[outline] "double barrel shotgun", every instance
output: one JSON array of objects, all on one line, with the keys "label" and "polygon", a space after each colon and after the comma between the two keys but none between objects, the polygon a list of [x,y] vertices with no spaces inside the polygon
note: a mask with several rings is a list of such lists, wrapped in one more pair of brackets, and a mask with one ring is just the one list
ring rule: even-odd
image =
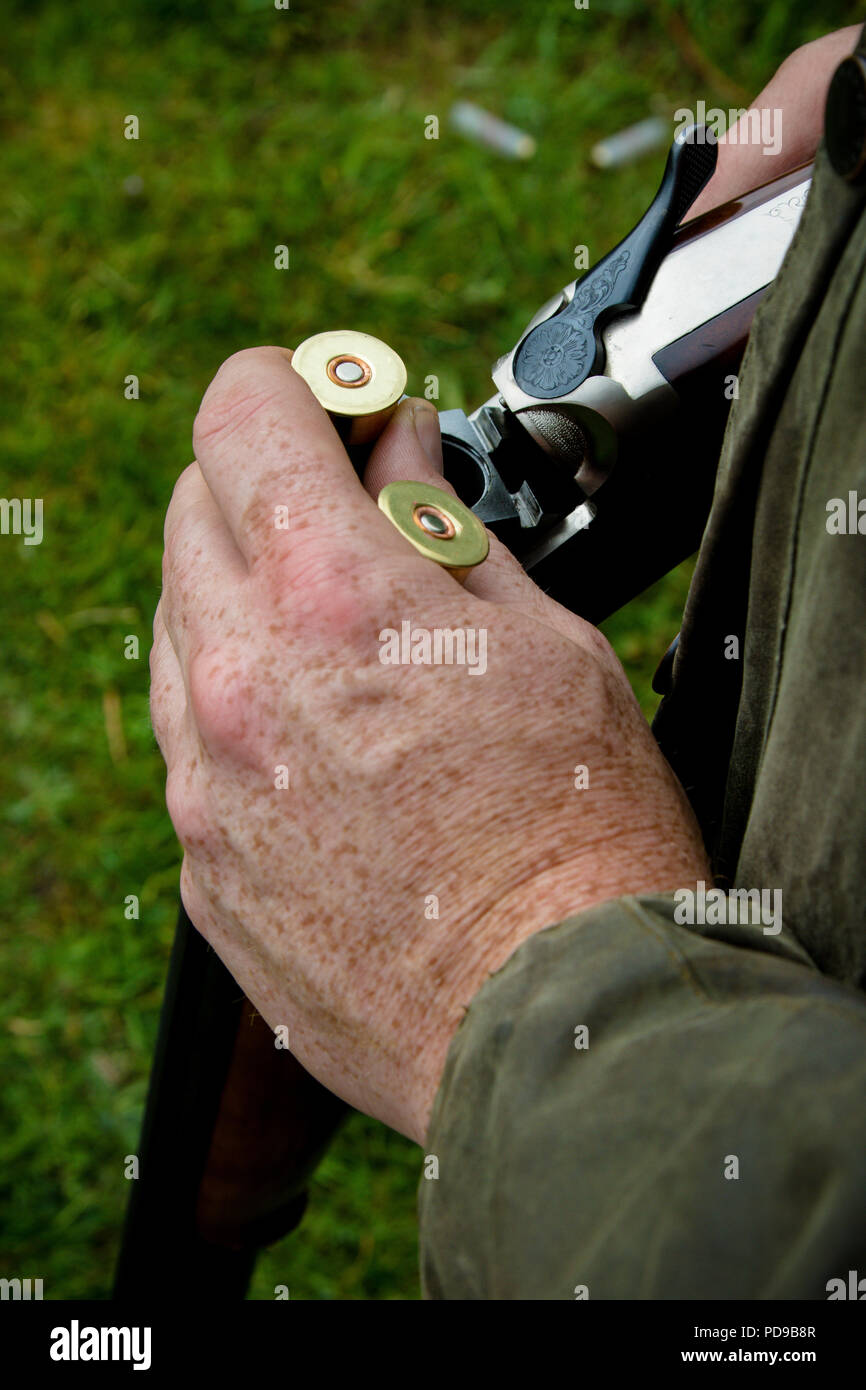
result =
[{"label": "double barrel shotgun", "polygon": [[[721,443],[739,366],[757,305],[774,278],[793,236],[809,191],[812,167],[806,165],[696,219],[681,221],[714,170],[717,147],[706,127],[691,126],[674,140],[658,193],[642,219],[616,248],[540,307],[516,345],[493,368],[494,395],[474,412],[440,411],[445,474],[466,506],[513,551],[547,593],[597,625],[696,550],[708,515]],[[276,1039],[180,906],[139,1148],[140,1176],[132,1186],[117,1269],[114,1298],[144,1300],[163,1287],[167,1255],[192,1296],[243,1298],[258,1250],[295,1228],[303,1214],[310,1175],[347,1110],[344,1103],[317,1083]]]}]

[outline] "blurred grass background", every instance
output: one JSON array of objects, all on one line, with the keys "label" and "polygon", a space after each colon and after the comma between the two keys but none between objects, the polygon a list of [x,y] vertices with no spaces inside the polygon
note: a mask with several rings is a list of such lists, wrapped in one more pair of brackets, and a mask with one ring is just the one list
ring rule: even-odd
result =
[{"label": "blurred grass background", "polygon": [[[0,294],[6,335],[0,361],[0,495],[44,498],[46,535],[40,547],[0,536],[3,875],[0,890],[4,995],[0,1009],[0,1275],[44,1278],[46,1298],[106,1297],[127,1193],[122,1157],[135,1150],[174,919],[179,851],[163,806],[163,771],[147,715],[147,651],[159,586],[162,517],[175,477],[191,458],[190,429],[199,399],[221,360],[239,347],[272,342],[290,345],[327,326],[353,326],[383,336],[405,357],[414,393],[435,373],[442,408],[475,406],[490,394],[489,364],[513,343],[537,305],[574,276],[572,247],[585,242],[593,262],[631,227],[655,190],[664,153],[603,175],[588,163],[592,142],[660,108],[747,104],[791,48],[859,17],[848,0],[772,0],[757,7],[746,0],[591,0],[587,11],[566,0],[293,2],[288,12],[262,0],[68,0],[63,5],[5,0],[0,115]],[[344,1130],[318,1174],[303,1227],[261,1257],[250,1296],[272,1299],[274,1284],[288,1284],[293,1299],[417,1298],[415,1196],[422,1156],[410,1143],[359,1115]],[[691,569],[687,564],[607,625],[648,715],[652,669],[677,629]],[[539,144],[533,160],[513,164],[452,134],[446,112],[462,96],[529,130]],[[274,270],[275,245],[290,246],[290,270]],[[124,919],[124,898],[140,896],[140,921]],[[124,399],[124,377],[140,377],[140,400]],[[139,116],[140,139],[123,139],[126,115]],[[439,141],[423,138],[427,115],[440,117]],[[140,659],[124,659],[126,635],[139,636]]]}]

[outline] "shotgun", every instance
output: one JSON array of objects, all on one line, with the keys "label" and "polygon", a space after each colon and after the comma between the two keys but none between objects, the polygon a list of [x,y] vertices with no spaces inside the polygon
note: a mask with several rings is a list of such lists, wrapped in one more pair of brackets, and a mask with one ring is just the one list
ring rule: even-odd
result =
[{"label": "shotgun", "polygon": [[[516,345],[492,368],[494,394],[470,416],[459,410],[440,411],[445,474],[464,503],[511,548],[539,584],[557,600],[597,625],[696,550],[708,515],[721,443],[739,365],[757,305],[778,271],[807,199],[812,167],[799,168],[690,222],[681,221],[714,169],[717,148],[702,127],[692,127],[674,142],[656,198],[634,230],[593,268],[549,299],[534,316]],[[169,969],[139,1148],[140,1172],[128,1203],[113,1297],[140,1300],[173,1286],[163,1278],[168,1251],[193,1296],[243,1298],[258,1250],[296,1227],[304,1211],[308,1179],[347,1110],[284,1050],[181,908]]]}]

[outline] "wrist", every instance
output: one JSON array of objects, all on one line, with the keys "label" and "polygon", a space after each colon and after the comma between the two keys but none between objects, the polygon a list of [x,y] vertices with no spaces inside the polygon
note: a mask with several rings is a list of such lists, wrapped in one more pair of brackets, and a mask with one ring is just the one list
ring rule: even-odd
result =
[{"label": "wrist", "polygon": [[712,872],[696,826],[689,822],[678,831],[652,824],[627,832],[612,832],[601,846],[597,843],[511,887],[464,932],[454,953],[451,973],[428,1002],[426,1044],[417,1054],[408,1092],[407,1118],[402,1130],[423,1145],[451,1042],[470,1004],[487,979],[503,967],[518,948],[533,935],[602,902],[629,895],[664,893],[701,878],[711,879]]}]

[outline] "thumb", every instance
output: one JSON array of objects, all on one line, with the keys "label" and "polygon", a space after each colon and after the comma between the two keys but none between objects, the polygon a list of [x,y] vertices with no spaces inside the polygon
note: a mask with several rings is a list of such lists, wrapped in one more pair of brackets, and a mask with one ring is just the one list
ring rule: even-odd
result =
[{"label": "thumb", "polygon": [[364,485],[374,499],[386,484],[396,481],[409,479],[438,486],[453,494],[453,489],[444,481],[441,437],[437,411],[431,403],[419,398],[407,398],[400,403],[372,449],[364,474]]},{"label": "thumb", "polygon": [[[453,496],[458,495],[443,475],[442,447],[437,411],[429,401],[419,398],[408,398],[400,404],[373,448],[364,473],[364,486],[375,499],[386,484],[400,480],[411,480],[436,486]],[[520,606],[543,618],[539,605],[544,598],[512,553],[489,531],[490,549],[487,559],[469,574],[464,588],[484,600]],[[559,607],[548,600],[553,608]]]}]

